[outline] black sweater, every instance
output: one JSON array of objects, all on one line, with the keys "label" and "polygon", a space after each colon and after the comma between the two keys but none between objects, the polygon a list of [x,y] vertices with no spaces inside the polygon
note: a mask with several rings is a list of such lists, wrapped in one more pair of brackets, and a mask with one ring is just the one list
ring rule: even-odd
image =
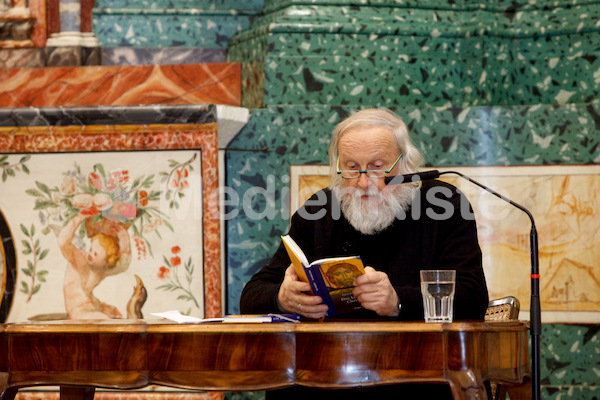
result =
[{"label": "black sweater", "polygon": [[[364,235],[354,229],[339,211],[339,203],[328,189],[318,192],[293,216],[289,233],[304,251],[309,262],[322,258],[346,255],[360,255],[365,265],[387,273],[401,301],[402,308],[398,320],[424,320],[419,273],[420,269],[456,269],[456,288],[454,304],[454,319],[483,319],[488,301],[488,294],[482,266],[481,251],[478,243],[476,225],[470,204],[464,195],[453,186],[440,181],[424,181],[404,219],[399,217],[385,230],[373,235]],[[277,312],[276,297],[290,260],[282,243],[268,265],[255,274],[246,285],[241,296],[240,308],[242,313],[260,313]],[[358,314],[340,316],[346,318],[376,318],[375,314],[369,311]],[[305,218],[319,214],[320,218]]]}]

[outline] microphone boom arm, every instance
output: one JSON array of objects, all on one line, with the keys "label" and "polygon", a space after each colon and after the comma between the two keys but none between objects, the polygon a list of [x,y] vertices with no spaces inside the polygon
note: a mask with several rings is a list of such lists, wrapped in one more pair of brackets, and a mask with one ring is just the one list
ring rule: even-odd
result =
[{"label": "microphone boom arm", "polygon": [[540,337],[542,333],[542,324],[540,300],[540,283],[539,260],[539,254],[537,233],[533,216],[526,208],[504,196],[494,190],[459,172],[455,171],[446,171],[438,173],[441,175],[450,174],[454,174],[473,183],[488,192],[514,206],[526,214],[531,222],[531,228],[529,241],[531,256],[531,296],[530,315],[531,357],[532,381],[531,390],[532,394],[531,398],[537,400],[541,399],[540,386]]},{"label": "microphone boom arm", "polygon": [[530,335],[532,339],[532,399],[537,400],[541,399],[540,387],[541,383],[540,378],[540,347],[541,325],[541,310],[539,294],[539,260],[538,237],[533,216],[526,208],[484,185],[463,174],[456,171],[439,172],[439,175],[450,174],[455,174],[469,181],[490,193],[514,206],[524,212],[529,218],[531,223],[530,238],[531,268],[531,284],[530,319]]},{"label": "microphone boom arm", "polygon": [[541,325],[541,310],[539,294],[539,253],[537,232],[532,214],[524,207],[516,203],[490,188],[480,183],[461,173],[454,171],[448,171],[440,172],[436,170],[415,173],[385,177],[385,183],[391,185],[437,179],[441,175],[450,174],[454,174],[459,176],[464,179],[469,181],[495,196],[507,202],[525,213],[529,218],[531,223],[530,240],[531,266],[531,293],[530,316],[530,334],[532,341],[532,400],[541,400],[540,385],[541,385],[540,376],[540,347]]}]

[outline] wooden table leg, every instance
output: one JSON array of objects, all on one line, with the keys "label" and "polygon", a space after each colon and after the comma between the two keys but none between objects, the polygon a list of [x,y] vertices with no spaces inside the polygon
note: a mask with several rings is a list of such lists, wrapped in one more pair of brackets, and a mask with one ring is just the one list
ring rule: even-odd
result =
[{"label": "wooden table leg", "polygon": [[77,386],[60,386],[60,400],[93,400],[95,392],[95,387]]},{"label": "wooden table leg", "polygon": [[472,370],[455,370],[453,371],[448,371],[447,376],[452,394],[454,400],[488,400],[486,390],[483,381],[479,375],[479,374]]},{"label": "wooden table leg", "polygon": [[5,388],[0,394],[0,400],[14,400],[15,397],[18,392],[18,389],[14,388]]}]

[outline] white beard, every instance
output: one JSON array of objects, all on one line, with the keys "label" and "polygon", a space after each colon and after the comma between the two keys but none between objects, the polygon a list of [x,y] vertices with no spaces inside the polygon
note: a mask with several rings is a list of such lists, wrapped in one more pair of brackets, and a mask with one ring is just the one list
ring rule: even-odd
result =
[{"label": "white beard", "polygon": [[[370,235],[380,232],[388,227],[398,218],[403,219],[411,204],[418,187],[411,185],[400,185],[388,186],[380,192],[375,185],[371,185],[365,190],[354,188],[345,187],[340,183],[332,188],[334,195],[339,199],[342,212],[351,225],[355,229],[363,234]],[[360,198],[366,194],[370,197],[367,201]]]}]

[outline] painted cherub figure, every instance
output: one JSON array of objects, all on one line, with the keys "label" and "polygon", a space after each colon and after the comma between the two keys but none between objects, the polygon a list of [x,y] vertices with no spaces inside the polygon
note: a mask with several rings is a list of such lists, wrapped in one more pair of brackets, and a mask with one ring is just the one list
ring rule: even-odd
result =
[{"label": "painted cherub figure", "polygon": [[[99,222],[91,222],[91,215],[79,214],[67,223],[60,231],[58,235],[58,243],[62,253],[68,262],[63,288],[67,314],[70,319],[95,319],[122,318],[122,315],[116,307],[101,301],[93,295],[93,291],[106,277],[126,271],[131,263],[131,252],[130,239],[126,227],[122,224],[103,219]],[[90,241],[90,247],[87,252],[74,245],[73,241],[76,231],[84,221]]]}]

